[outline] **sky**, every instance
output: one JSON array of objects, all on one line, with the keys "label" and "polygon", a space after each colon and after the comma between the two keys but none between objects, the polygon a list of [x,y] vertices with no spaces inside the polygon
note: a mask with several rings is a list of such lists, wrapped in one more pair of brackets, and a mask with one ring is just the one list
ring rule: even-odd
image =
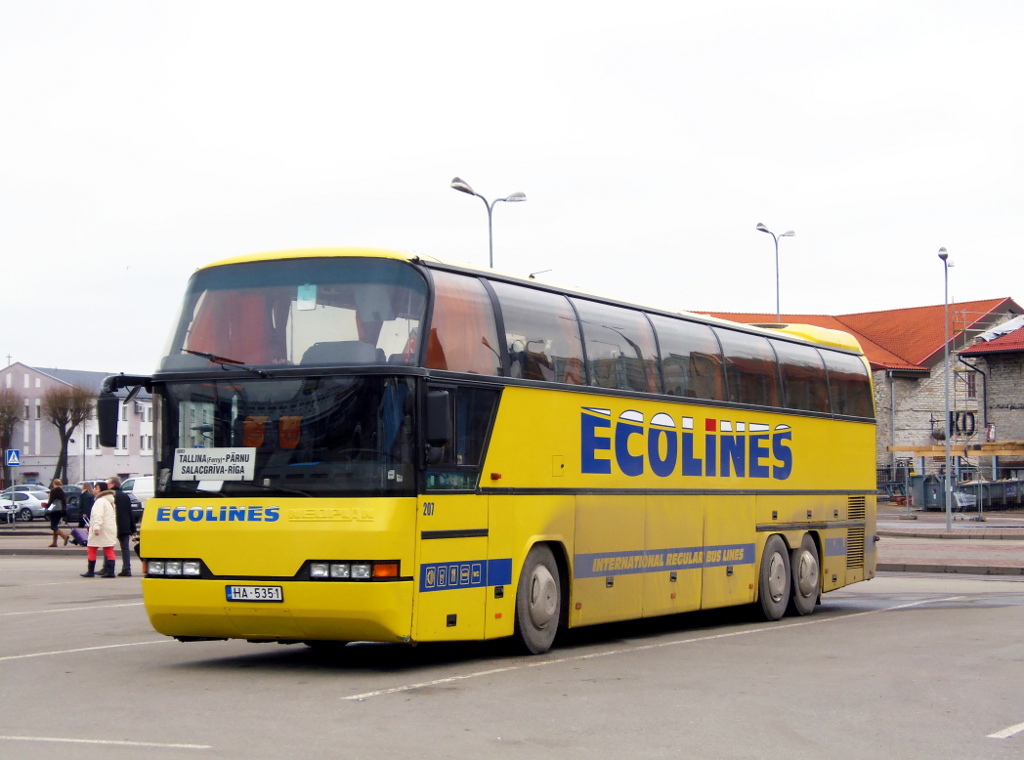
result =
[{"label": "sky", "polygon": [[226,257],[262,251],[323,246],[369,246],[411,251],[480,266],[489,264],[485,203],[449,187],[457,175],[489,200],[523,191],[525,203],[497,203],[492,212],[496,270],[671,310],[775,313],[775,245],[756,225],[797,235],[779,239],[779,294],[782,313],[841,314],[941,304],[946,296],[940,246],[950,251],[949,299],[955,301],[1010,297],[1024,304],[1024,86],[1024,4],[1017,2],[690,2],[448,2],[223,1],[0,0],[0,304],[0,362],[141,374],[155,370],[188,279],[196,268]]}]

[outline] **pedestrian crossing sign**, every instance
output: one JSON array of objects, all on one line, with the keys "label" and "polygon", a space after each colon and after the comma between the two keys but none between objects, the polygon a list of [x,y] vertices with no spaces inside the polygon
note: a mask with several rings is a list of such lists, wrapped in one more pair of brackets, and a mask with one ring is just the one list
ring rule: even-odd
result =
[{"label": "pedestrian crossing sign", "polygon": [[16,466],[20,466],[20,449],[7,449],[5,453],[6,454],[5,461],[7,467]]}]

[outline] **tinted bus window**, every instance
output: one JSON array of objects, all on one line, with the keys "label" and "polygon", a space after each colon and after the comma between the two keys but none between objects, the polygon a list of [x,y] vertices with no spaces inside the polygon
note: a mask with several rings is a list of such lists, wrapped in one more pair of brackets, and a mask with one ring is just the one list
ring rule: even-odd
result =
[{"label": "tinted bus window", "polygon": [[716,332],[721,342],[724,354],[729,396],[729,400],[733,402],[771,406],[780,406],[780,398],[776,357],[766,337],[717,328]]},{"label": "tinted bus window", "polygon": [[165,370],[206,368],[210,362],[201,354],[211,354],[247,365],[309,365],[340,366],[410,362],[426,304],[426,283],[421,274],[404,262],[367,258],[329,258],[323,257],[230,264],[201,270],[193,276],[174,332],[160,368]]},{"label": "tinted bus window", "polygon": [[663,317],[658,315],[651,315],[657,334],[662,357],[662,370],[666,394],[684,397],[721,400],[726,400],[721,349],[712,329],[707,325]]},{"label": "tinted bus window", "polygon": [[500,351],[491,301],[482,283],[476,278],[434,270],[434,303],[427,349],[426,366],[430,368],[487,375],[501,375]]},{"label": "tinted bus window", "polygon": [[833,414],[856,416],[869,418],[874,417],[874,407],[869,374],[865,365],[859,357],[827,351],[823,351],[827,368],[832,409]]},{"label": "tinted bus window", "polygon": [[644,315],[640,312],[584,300],[572,299],[580,315],[585,345],[590,384],[598,387],[645,392],[657,392],[659,388],[656,345],[652,328]]},{"label": "tinted bus window", "polygon": [[499,282],[491,282],[500,304],[505,330],[505,339],[510,360],[509,375],[515,378],[582,385],[583,351],[576,316],[567,298],[561,295]]},{"label": "tinted bus window", "polygon": [[450,394],[450,411],[453,421],[452,440],[443,448],[438,459],[430,464],[427,471],[427,489],[432,490],[473,490],[478,486],[480,470],[499,398],[498,390],[461,387],[457,388],[445,388]]},{"label": "tinted bus window", "polygon": [[786,408],[822,412],[829,412],[829,402],[824,364],[820,354],[813,347],[780,341],[772,341],[777,355],[783,382],[783,404]]}]

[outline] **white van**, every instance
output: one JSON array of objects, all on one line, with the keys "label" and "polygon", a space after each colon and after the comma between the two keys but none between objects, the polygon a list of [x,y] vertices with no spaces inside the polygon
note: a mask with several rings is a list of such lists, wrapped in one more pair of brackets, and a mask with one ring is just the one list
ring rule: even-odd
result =
[{"label": "white van", "polygon": [[154,495],[154,477],[151,475],[137,476],[125,479],[122,483],[122,490],[133,492],[143,506],[148,499]]}]

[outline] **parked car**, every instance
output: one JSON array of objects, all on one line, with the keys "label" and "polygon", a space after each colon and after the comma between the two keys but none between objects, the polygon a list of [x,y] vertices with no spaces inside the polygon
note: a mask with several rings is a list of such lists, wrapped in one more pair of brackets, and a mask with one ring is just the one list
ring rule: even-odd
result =
[{"label": "parked car", "polygon": [[[78,524],[80,517],[79,495],[69,499],[66,513],[65,520],[69,525]],[[141,521],[144,505],[133,492],[126,492],[132,504],[132,511],[137,523]],[[105,490],[106,486],[105,482],[101,485]]]},{"label": "parked car", "polygon": [[124,480],[122,484],[122,490],[129,492],[134,493],[143,504],[150,498],[154,496],[154,478],[151,474],[146,476],[135,476]]},{"label": "parked car", "polygon": [[48,495],[46,491],[15,491],[4,495],[0,502],[0,508],[11,509],[16,513],[18,520],[29,521],[36,517],[44,518]]},{"label": "parked car", "polygon": [[[9,498],[9,494],[13,492],[44,492],[48,497],[49,492],[49,488],[45,486],[37,484],[32,484],[28,485],[16,485],[3,490],[0,494],[0,498]],[[82,489],[79,485],[67,484],[62,487],[65,493],[67,499],[80,494]]]},{"label": "parked car", "polygon": [[9,493],[17,491],[33,492],[36,491],[47,491],[46,487],[36,484],[24,484],[22,485],[15,485],[7,488],[0,492],[0,497],[6,498]]}]

